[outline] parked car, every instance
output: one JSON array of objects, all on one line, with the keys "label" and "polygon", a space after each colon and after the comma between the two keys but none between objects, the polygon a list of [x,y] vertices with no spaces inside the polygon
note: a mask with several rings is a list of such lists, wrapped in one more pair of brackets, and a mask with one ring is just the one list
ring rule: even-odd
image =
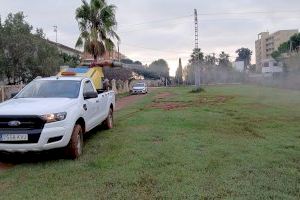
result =
[{"label": "parked car", "polygon": [[75,159],[79,157],[83,152],[83,135],[99,125],[103,123],[107,129],[113,128],[113,113],[115,106],[115,93],[112,91],[97,91],[91,79],[83,77],[70,76],[66,77],[57,77],[43,78],[33,81],[29,84],[14,97],[12,99],[0,104],[0,151],[16,152],[40,151],[59,148],[65,148],[69,157]]},{"label": "parked car", "polygon": [[134,84],[131,90],[131,94],[144,94],[148,93],[148,88],[146,83],[138,83]]}]

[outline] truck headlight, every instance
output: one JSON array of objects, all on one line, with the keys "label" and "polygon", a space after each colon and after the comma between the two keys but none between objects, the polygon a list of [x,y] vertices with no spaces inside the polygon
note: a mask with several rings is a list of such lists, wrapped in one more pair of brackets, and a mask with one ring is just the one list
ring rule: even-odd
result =
[{"label": "truck headlight", "polygon": [[66,112],[63,112],[59,113],[55,113],[43,115],[40,117],[47,122],[45,123],[50,123],[64,120],[66,118],[67,114]]}]

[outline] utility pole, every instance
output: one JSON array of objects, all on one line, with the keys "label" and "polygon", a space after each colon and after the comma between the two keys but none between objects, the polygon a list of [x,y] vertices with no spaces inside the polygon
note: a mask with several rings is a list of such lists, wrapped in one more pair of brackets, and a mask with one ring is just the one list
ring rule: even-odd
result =
[{"label": "utility pole", "polygon": [[[194,67],[195,81],[196,89],[200,89],[201,79],[201,75],[200,77],[201,72],[200,65],[199,55],[196,54],[196,58],[194,59],[196,59],[194,64],[195,65]],[[198,18],[197,9],[194,9],[194,16],[195,32],[195,50],[198,50],[199,46],[198,41]]]},{"label": "utility pole", "polygon": [[197,9],[194,9],[194,16],[195,30],[195,47],[197,50],[198,46],[198,18]]},{"label": "utility pole", "polygon": [[57,42],[57,34],[58,30],[56,29],[58,29],[57,25],[52,26],[54,27],[54,31],[56,34],[56,44]]},{"label": "utility pole", "polygon": [[118,47],[118,62],[120,62],[120,50],[119,45],[120,47],[120,41],[118,39],[117,43]]}]

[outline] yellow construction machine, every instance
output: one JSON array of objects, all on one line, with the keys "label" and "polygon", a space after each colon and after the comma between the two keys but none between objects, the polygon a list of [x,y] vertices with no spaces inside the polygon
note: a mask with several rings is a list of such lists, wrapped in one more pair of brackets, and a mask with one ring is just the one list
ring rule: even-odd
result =
[{"label": "yellow construction machine", "polygon": [[84,60],[81,65],[75,68],[65,68],[60,71],[57,75],[58,76],[72,76],[85,77],[90,78],[93,82],[97,90],[99,90],[103,88],[102,84],[104,79],[103,67],[122,67],[122,63],[108,60],[106,60],[98,62],[91,62],[88,60]]}]

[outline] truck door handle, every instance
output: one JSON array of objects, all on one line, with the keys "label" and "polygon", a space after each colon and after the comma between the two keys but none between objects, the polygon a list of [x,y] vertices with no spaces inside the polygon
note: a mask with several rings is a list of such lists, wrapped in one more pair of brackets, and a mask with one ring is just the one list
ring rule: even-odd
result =
[{"label": "truck door handle", "polygon": [[96,99],[96,103],[99,103],[101,101],[97,100]]}]

